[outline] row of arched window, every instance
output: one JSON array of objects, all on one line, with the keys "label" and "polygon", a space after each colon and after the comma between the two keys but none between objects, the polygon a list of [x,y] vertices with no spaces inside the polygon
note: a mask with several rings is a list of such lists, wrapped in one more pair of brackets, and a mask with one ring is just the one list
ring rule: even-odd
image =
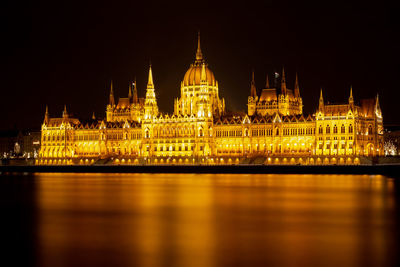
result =
[{"label": "row of arched window", "polygon": [[[345,134],[346,132],[346,128],[344,124],[342,124],[340,128],[340,133]],[[331,129],[330,125],[327,125],[325,128],[325,132],[326,134],[330,134],[331,133]],[[338,132],[338,128],[336,124],[333,127],[332,132],[333,134],[337,134]],[[323,134],[324,132],[323,126],[321,125],[320,124],[318,131],[319,134]],[[348,133],[353,133],[353,127],[351,123],[348,127]]]},{"label": "row of arched window", "polygon": [[302,135],[311,135],[315,133],[315,130],[312,128],[284,128],[283,131],[283,135],[295,136]]},{"label": "row of arched window", "polygon": [[[43,140],[43,142],[48,141],[64,141],[65,139],[65,135],[61,135],[57,134],[59,135],[44,135],[42,136]],[[67,135],[66,138],[67,141],[71,140],[70,139],[69,135]]]},{"label": "row of arched window", "polygon": [[[282,131],[283,135],[294,135],[292,136],[301,135],[310,135],[315,134],[315,129],[313,128],[283,128]],[[244,136],[243,134],[242,136],[243,132],[241,129],[237,129],[233,130],[217,130],[216,133],[216,137],[239,137],[243,136],[247,137],[249,134],[249,130],[247,129],[244,130]],[[272,136],[273,134],[273,130],[272,128],[268,128],[266,129],[251,129],[251,135],[256,137],[259,136]],[[280,129],[276,128],[275,135],[279,135],[279,130]]]},{"label": "row of arched window", "polygon": [[233,130],[217,130],[216,133],[216,137],[238,137],[242,136],[242,130],[240,129],[237,129]]},{"label": "row of arched window", "polygon": [[186,136],[190,136],[194,135],[194,130],[195,132],[194,126],[190,127],[187,127],[184,126],[180,127],[175,127],[177,128],[171,127],[154,128],[153,132],[154,132],[155,137],[171,137]]}]

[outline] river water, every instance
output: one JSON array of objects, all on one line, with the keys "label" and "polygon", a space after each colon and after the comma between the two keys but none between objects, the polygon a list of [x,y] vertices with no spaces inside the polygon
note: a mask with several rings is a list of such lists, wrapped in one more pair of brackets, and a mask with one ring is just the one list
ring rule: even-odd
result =
[{"label": "river water", "polygon": [[400,263],[398,256],[400,245],[400,180],[378,175],[299,175],[191,174],[26,174],[0,175],[0,202],[2,226],[3,260],[15,266],[113,266],[268,266],[395,266]]}]

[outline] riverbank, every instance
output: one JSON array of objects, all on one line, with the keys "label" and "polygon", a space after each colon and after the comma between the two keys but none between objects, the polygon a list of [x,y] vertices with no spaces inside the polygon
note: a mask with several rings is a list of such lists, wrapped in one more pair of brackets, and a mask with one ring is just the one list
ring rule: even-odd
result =
[{"label": "riverbank", "polygon": [[382,164],[378,165],[77,165],[39,166],[35,165],[5,166],[0,166],[0,173],[23,172],[29,173],[44,172],[77,173],[228,173],[243,173],[252,174],[259,173],[272,174],[277,173],[300,174],[378,174],[390,176],[400,176],[400,164]]}]

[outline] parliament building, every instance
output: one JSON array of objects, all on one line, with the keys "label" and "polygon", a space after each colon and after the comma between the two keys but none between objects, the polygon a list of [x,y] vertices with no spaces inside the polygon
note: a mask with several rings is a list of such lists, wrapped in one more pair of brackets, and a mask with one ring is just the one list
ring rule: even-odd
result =
[{"label": "parliament building", "polygon": [[195,61],[190,66],[181,82],[180,97],[174,100],[174,114],[166,114],[159,111],[156,95],[157,89],[153,81],[153,74],[150,66],[145,97],[139,99],[136,82],[130,84],[127,97],[116,100],[112,83],[104,120],[98,120],[93,116],[92,120],[84,122],[70,116],[65,106],[61,118],[50,117],[47,106],[41,130],[41,147],[36,164],[44,165],[97,164],[360,164],[360,158],[383,156],[383,120],[378,96],[355,103],[350,87],[348,100],[343,104],[329,104],[324,100],[322,89],[319,98],[319,105],[314,114],[305,115],[297,75],[293,89],[287,86],[284,69],[281,74],[275,73],[271,86],[267,76],[266,87],[257,93],[253,73],[248,100],[247,113],[239,113],[226,112],[224,98],[219,95],[218,82],[205,60],[201,50],[199,37]]}]

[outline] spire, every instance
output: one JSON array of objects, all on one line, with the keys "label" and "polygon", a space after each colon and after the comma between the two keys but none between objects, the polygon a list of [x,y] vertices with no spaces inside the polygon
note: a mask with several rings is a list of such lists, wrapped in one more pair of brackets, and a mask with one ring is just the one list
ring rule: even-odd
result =
[{"label": "spire", "polygon": [[200,30],[198,33],[198,41],[197,48],[196,57],[196,61],[200,61],[203,60],[203,56],[201,51],[200,40]]},{"label": "spire", "polygon": [[45,123],[47,124],[49,121],[49,116],[48,107],[46,104],[46,108],[44,122]]},{"label": "spire", "polygon": [[352,107],[354,106],[354,101],[353,97],[352,86],[350,88],[349,105]]},{"label": "spire", "polygon": [[251,97],[256,98],[257,94],[255,83],[254,73],[254,69],[252,72],[251,88]]},{"label": "spire", "polygon": [[136,76],[133,84],[134,88],[133,95],[133,103],[137,104],[138,102],[137,87],[136,78]]},{"label": "spire", "polygon": [[207,64],[203,63],[202,65],[201,78],[201,82],[206,83],[207,79],[206,78],[206,70],[205,65]]},{"label": "spire", "polygon": [[113,82],[111,79],[111,86],[110,90],[109,103],[112,107],[113,106],[115,105],[114,95],[113,88]]},{"label": "spire", "polygon": [[270,87],[269,82],[269,78],[267,73],[266,78],[266,89],[269,89]]},{"label": "spire", "polygon": [[380,112],[379,96],[378,92],[376,96],[375,108],[375,112],[378,113]]},{"label": "spire", "polygon": [[319,111],[320,111],[322,112],[324,108],[324,103],[322,91],[322,87],[320,91],[319,106]]},{"label": "spire", "polygon": [[298,77],[297,73],[296,72],[295,84],[294,88],[294,92],[295,98],[299,98],[300,96],[299,88]]},{"label": "spire", "polygon": [[285,95],[287,94],[286,82],[285,77],[284,66],[282,72],[281,87],[281,93]]},{"label": "spire", "polygon": [[95,114],[95,112],[93,110],[92,119],[95,120],[96,119]]},{"label": "spire", "polygon": [[149,119],[153,117],[158,115],[158,108],[153,81],[152,70],[151,66],[150,64],[148,82],[146,91],[145,104],[145,119]]},{"label": "spire", "polygon": [[132,82],[129,82],[128,93],[128,97],[130,102],[132,102]]},{"label": "spire", "polygon": [[150,63],[149,72],[148,81],[147,88],[154,88],[153,79],[151,64]]},{"label": "spire", "polygon": [[64,105],[64,109],[62,114],[63,118],[68,118],[68,114],[67,110],[66,105]]}]

